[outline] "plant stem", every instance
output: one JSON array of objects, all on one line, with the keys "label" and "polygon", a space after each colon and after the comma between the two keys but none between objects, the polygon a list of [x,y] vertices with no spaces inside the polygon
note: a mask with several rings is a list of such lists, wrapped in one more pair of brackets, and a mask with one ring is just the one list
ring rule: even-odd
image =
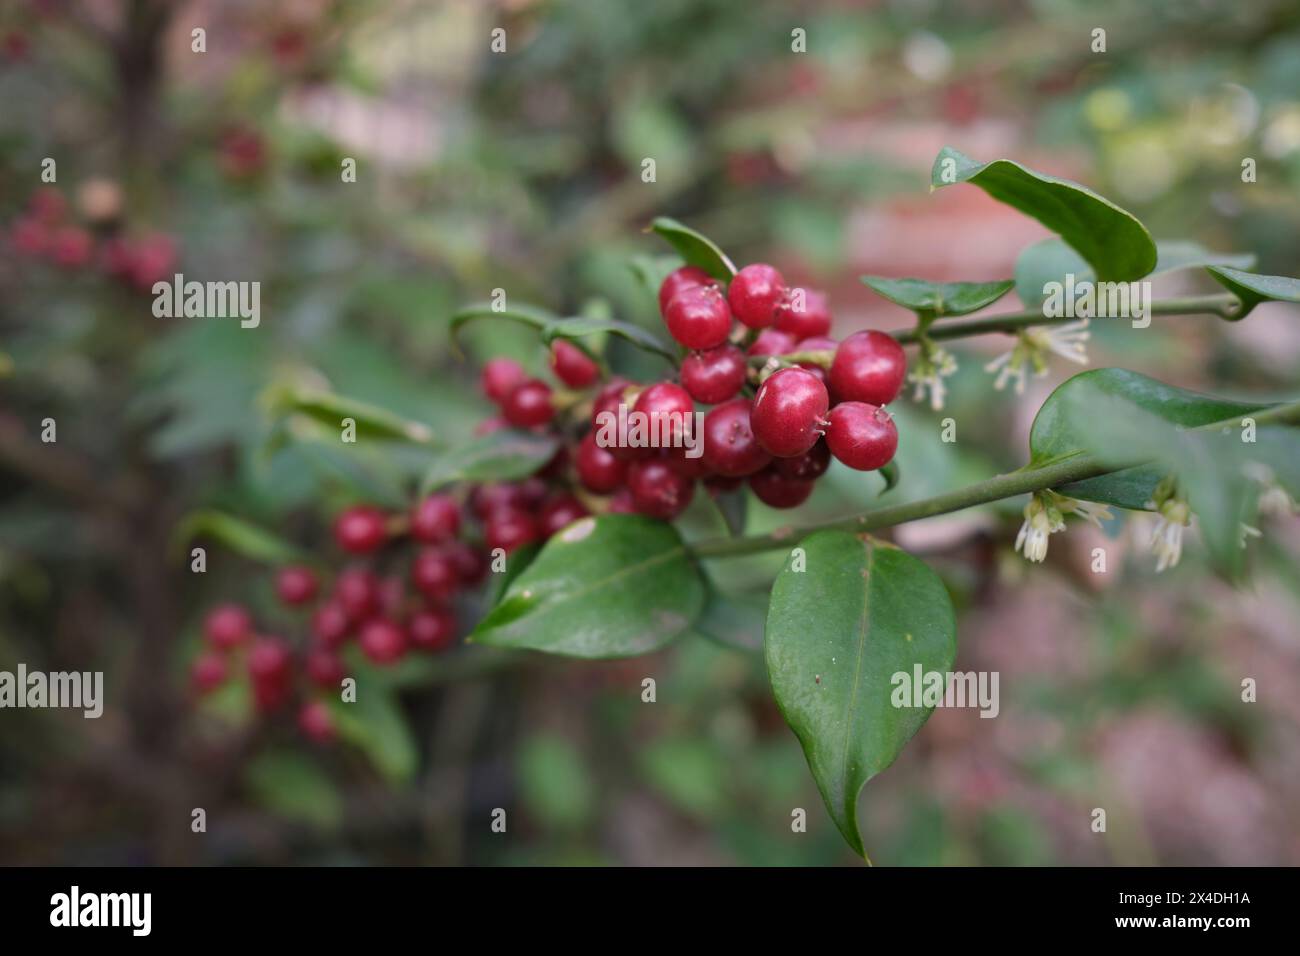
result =
[{"label": "plant stem", "polygon": [[[933,497],[871,510],[849,518],[798,528],[780,528],[767,534],[746,537],[709,539],[693,545],[690,550],[698,557],[729,557],[783,548],[815,532],[829,530],[864,532],[948,513],[1022,494],[1049,489],[1135,466],[1141,462],[1106,462],[1094,456],[1080,453],[1033,467],[1029,466]],[[1211,432],[1240,423],[1243,418],[1252,418],[1257,425],[1279,424],[1300,425],[1300,401],[1281,404],[1246,415],[1237,415],[1187,430],[1191,432]]]},{"label": "plant stem", "polygon": [[[997,332],[1010,334],[1027,327],[1060,324],[1077,321],[1077,317],[1048,317],[1039,309],[964,320],[938,320],[929,326],[926,335],[932,340],[944,340]],[[1212,295],[1174,298],[1151,303],[1149,315],[1188,315],[1211,314],[1228,319],[1237,300],[1232,294]],[[899,341],[906,344],[917,342],[920,337],[919,329],[912,329],[894,334]]]},{"label": "plant stem", "polygon": [[1118,470],[1115,465],[1104,463],[1093,456],[1079,455],[1034,468],[1027,468],[993,477],[969,486],[926,499],[871,510],[850,518],[799,528],[781,528],[767,534],[742,538],[713,539],[700,542],[691,548],[699,557],[719,557],[755,553],[789,546],[795,541],[814,532],[828,530],[864,532],[947,513],[1021,494],[1060,486]]},{"label": "plant stem", "polygon": [[[937,319],[924,326],[924,336],[933,341],[953,339],[993,333],[1011,334],[1028,327],[1062,324],[1077,321],[1077,317],[1047,317],[1038,309],[970,319]],[[1210,314],[1229,319],[1238,300],[1231,294],[1211,295],[1174,298],[1151,303],[1149,315],[1191,315]],[[782,366],[810,362],[828,367],[834,355],[834,350],[813,350],[777,356],[759,355],[749,357],[750,364],[760,366],[774,359]],[[923,326],[892,333],[901,344],[915,344],[921,340]]]}]

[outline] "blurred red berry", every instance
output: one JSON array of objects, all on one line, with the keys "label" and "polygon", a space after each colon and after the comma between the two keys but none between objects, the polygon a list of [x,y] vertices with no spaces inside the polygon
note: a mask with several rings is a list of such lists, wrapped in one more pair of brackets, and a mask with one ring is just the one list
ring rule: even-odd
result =
[{"label": "blurred red berry", "polygon": [[299,711],[297,721],[300,731],[309,739],[316,743],[328,743],[336,737],[335,722],[327,704],[321,700],[312,700],[303,704]]},{"label": "blurred red berry", "polygon": [[576,497],[567,493],[562,493],[553,497],[543,506],[540,517],[540,525],[544,536],[553,535],[573,522],[587,515],[588,511]]},{"label": "blurred red berry", "polygon": [[552,390],[546,383],[536,379],[530,379],[516,386],[510,391],[502,405],[503,416],[512,425],[522,428],[529,428],[547,424],[554,416],[555,410],[552,404]]},{"label": "blurred red berry", "polygon": [[321,646],[308,651],[305,660],[305,670],[310,681],[320,688],[338,691],[346,674],[346,667],[342,658],[332,650]]},{"label": "blurred red berry", "polygon": [[450,598],[456,591],[459,586],[459,575],[455,560],[451,553],[442,549],[426,548],[416,555],[411,565],[411,580],[416,589],[430,599],[443,600]]},{"label": "blurred red berry", "polygon": [[532,515],[524,511],[507,508],[495,510],[486,520],[485,535],[489,550],[502,549],[507,555],[520,547],[538,540],[540,536],[540,529]]},{"label": "blurred red berry", "polygon": [[228,674],[226,658],[218,653],[210,651],[198,656],[191,665],[191,683],[195,690],[202,694],[210,692],[224,683]]},{"label": "blurred red berry", "polygon": [[318,582],[315,573],[309,568],[302,566],[290,566],[279,570],[276,579],[276,591],[280,600],[286,604],[295,606],[307,603],[314,599],[318,590]]},{"label": "blurred red berry", "polygon": [[386,619],[375,619],[365,624],[360,631],[359,642],[362,651],[368,659],[377,664],[391,664],[403,656],[407,647],[406,633],[398,624]]},{"label": "blurred red berry", "polygon": [[455,500],[448,495],[434,494],[423,498],[413,507],[410,518],[410,527],[413,537],[422,542],[429,543],[439,543],[456,537],[460,528],[460,510]]},{"label": "blurred red berry", "polygon": [[682,513],[692,500],[694,488],[693,480],[677,473],[661,458],[635,462],[628,470],[628,486],[637,512],[663,520],[672,520]]},{"label": "blurred red berry", "polygon": [[221,605],[211,610],[205,619],[204,630],[208,642],[214,647],[220,650],[229,650],[245,642],[252,634],[252,620],[246,609],[239,605],[231,603]]},{"label": "blurred red berry", "polygon": [[427,651],[438,651],[448,648],[455,642],[456,630],[456,619],[454,613],[447,608],[437,607],[419,611],[412,615],[407,624],[407,631],[411,646],[417,649]]},{"label": "blurred red berry", "polygon": [[524,382],[527,376],[522,366],[514,360],[502,357],[496,357],[486,361],[481,373],[480,384],[485,395],[496,404],[501,404],[515,387]]},{"label": "blurred red berry", "polygon": [[352,622],[348,612],[339,600],[333,599],[321,605],[313,614],[311,621],[311,632],[322,645],[329,648],[336,648],[346,640],[351,630]]},{"label": "blurred red berry", "polygon": [[380,611],[380,582],[372,572],[363,568],[348,568],[341,572],[336,580],[334,596],[352,623],[359,623],[367,620]]},{"label": "blurred red berry", "polygon": [[383,546],[387,539],[387,518],[379,508],[361,505],[347,509],[337,517],[334,527],[334,536],[341,549],[353,554],[366,554],[374,552]]},{"label": "blurred red berry", "polygon": [[551,366],[558,379],[570,388],[579,389],[586,388],[596,381],[600,373],[599,365],[576,345],[563,339],[557,339],[552,343]]},{"label": "blurred red berry", "polygon": [[597,444],[595,431],[589,431],[583,438],[579,445],[575,463],[579,479],[586,489],[596,494],[609,494],[622,485],[626,477],[627,463],[618,459],[609,450],[602,448]]},{"label": "blurred red berry", "polygon": [[751,489],[762,502],[773,508],[784,509],[796,507],[804,502],[810,495],[814,486],[814,481],[790,478],[786,477],[774,468],[770,466],[750,477],[749,482]]}]

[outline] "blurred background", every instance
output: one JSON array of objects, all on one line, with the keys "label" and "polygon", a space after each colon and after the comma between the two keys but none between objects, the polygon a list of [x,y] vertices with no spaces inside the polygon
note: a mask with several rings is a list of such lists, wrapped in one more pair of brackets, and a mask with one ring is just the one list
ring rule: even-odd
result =
[{"label": "blurred background", "polygon": [[[473,384],[481,359],[503,353],[544,368],[535,336],[485,321],[467,327],[465,361],[448,348],[448,315],[496,289],[559,312],[659,321],[634,266],[667,251],[643,230],[654,215],[672,215],[711,236],[739,262],[763,260],[829,292],[839,336],[860,327],[904,328],[911,318],[858,283],[862,272],[958,281],[1009,278],[1018,251],[1047,232],[969,186],[928,194],[930,163],[944,144],[984,160],[1005,156],[1085,183],[1139,215],[1157,238],[1191,238],[1218,252],[1255,251],[1261,273],[1300,273],[1300,7],[1286,0],[1123,3],[1074,0],[789,3],[734,0],[432,2],[11,0],[0,20],[0,668],[104,670],[108,701],[99,721],[55,709],[0,712],[0,863],[737,864],[852,864],[768,691],[761,655],[761,595],[775,567],[765,558],[712,569],[735,599],[733,620],[648,658],[605,664],[487,655],[472,647],[372,676],[362,728],[330,748],[309,745],[289,721],[259,720],[236,694],[196,701],[187,682],[206,608],[229,598],[252,604],[292,636],[303,622],[276,616],[268,569],[212,542],[206,574],[190,573],[182,530],[196,512],[219,508],[312,548],[329,549],[328,518],[357,499],[400,505],[421,462],[285,432],[265,401],[276,388],[315,382],[463,438],[490,411]],[[959,609],[959,668],[1001,672],[1001,716],[940,710],[861,800],[865,842],[876,864],[1300,864],[1300,521],[1278,518],[1250,546],[1253,583],[1236,590],[1211,576],[1193,536],[1178,567],[1157,577],[1132,521],[1055,537],[1047,565],[1031,568],[1011,552],[1023,500],[899,528],[895,538],[941,571]],[[1092,365],[1123,365],[1180,386],[1244,398],[1294,397],[1300,381],[1300,312],[1268,303],[1239,325],[1201,317],[1094,327]],[[1033,411],[1075,367],[1055,367],[1022,396],[996,391],[983,367],[1010,339],[963,340],[946,411],[899,400],[901,500],[936,493],[1023,463]],[[262,282],[262,324],[154,318],[149,286],[170,274]],[[800,517],[829,517],[876,503],[879,483],[836,471]],[[1160,280],[1159,295],[1219,291],[1186,272]],[[1111,573],[1089,574],[1089,550],[1109,534]],[[615,345],[614,362],[634,376],[644,359]],[[789,520],[753,506],[752,530]],[[1108,833],[1091,833],[1091,808],[1108,808]],[[939,442],[939,420],[958,421],[959,442]],[[489,831],[495,807],[508,809],[508,836]],[[1242,678],[1258,680],[1259,703],[1240,702]],[[640,703],[644,676],[657,679],[658,703]],[[794,807],[808,809],[808,833],[790,832]],[[207,834],[190,832],[194,807],[207,810]],[[657,182],[640,181],[642,158],[656,158]],[[57,444],[39,441],[45,418],[57,421]],[[343,158],[356,159],[357,182],[340,182]],[[1257,161],[1257,182],[1241,182],[1242,158]],[[40,181],[45,158],[57,160],[57,183]],[[1106,53],[1091,52],[1093,28],[1106,29]],[[806,30],[807,53],[790,52],[794,29]],[[489,48],[495,27],[505,28],[506,53]]]}]

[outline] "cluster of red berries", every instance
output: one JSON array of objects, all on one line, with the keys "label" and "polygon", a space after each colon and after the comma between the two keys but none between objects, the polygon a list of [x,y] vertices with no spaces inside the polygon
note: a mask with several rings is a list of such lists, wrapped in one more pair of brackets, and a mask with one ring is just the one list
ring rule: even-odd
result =
[{"label": "cluster of red berries", "polygon": [[174,272],[177,259],[175,243],[169,236],[157,232],[130,237],[118,230],[116,220],[121,198],[115,195],[116,185],[97,180],[83,190],[80,206],[87,223],[73,220],[68,200],[55,187],[45,187],[32,194],[26,208],[10,226],[8,238],[13,252],[24,259],[43,259],[68,270],[79,270],[97,266],[107,275],[141,292],[149,292],[156,282],[170,279]]}]

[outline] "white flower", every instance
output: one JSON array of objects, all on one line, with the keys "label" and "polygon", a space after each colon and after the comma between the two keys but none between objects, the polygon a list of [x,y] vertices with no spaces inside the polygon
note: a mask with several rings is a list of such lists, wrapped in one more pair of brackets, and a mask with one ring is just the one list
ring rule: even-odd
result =
[{"label": "white flower", "polygon": [[1261,530],[1241,522],[1239,525],[1239,544],[1243,550],[1247,545],[1248,538],[1261,538],[1262,534]]},{"label": "white flower", "polygon": [[1177,565],[1181,557],[1182,544],[1184,531],[1191,523],[1191,512],[1186,502],[1179,497],[1175,496],[1168,498],[1158,505],[1153,501],[1147,503],[1147,507],[1156,507],[1159,515],[1156,526],[1152,534],[1151,547],[1157,558],[1157,574]]},{"label": "white flower", "polygon": [[1023,553],[1024,557],[1031,562],[1042,562],[1046,557],[1050,534],[1064,530],[1065,525],[1062,515],[1049,497],[1050,493],[1034,493],[1024,510],[1024,521],[1017,536],[1015,550]]},{"label": "white flower", "polygon": [[1021,330],[1017,334],[1017,341],[1011,350],[998,356],[984,366],[986,372],[998,374],[994,384],[996,390],[1003,390],[1009,381],[1014,379],[1016,395],[1023,394],[1031,367],[1036,378],[1047,374],[1049,353],[1079,364],[1088,364],[1085,342],[1090,338],[1088,318],[1063,325]]},{"label": "white flower", "polygon": [[922,401],[928,389],[930,395],[930,405],[932,410],[937,412],[943,409],[946,392],[946,388],[943,379],[955,373],[958,367],[955,357],[951,353],[927,340],[921,341],[921,351],[914,370],[908,374],[907,380],[914,385],[912,401]]},{"label": "white flower", "polygon": [[1103,521],[1109,521],[1114,517],[1107,506],[1092,502],[1058,496],[1059,500],[1058,505],[1063,512],[1075,514],[1101,529]]}]

